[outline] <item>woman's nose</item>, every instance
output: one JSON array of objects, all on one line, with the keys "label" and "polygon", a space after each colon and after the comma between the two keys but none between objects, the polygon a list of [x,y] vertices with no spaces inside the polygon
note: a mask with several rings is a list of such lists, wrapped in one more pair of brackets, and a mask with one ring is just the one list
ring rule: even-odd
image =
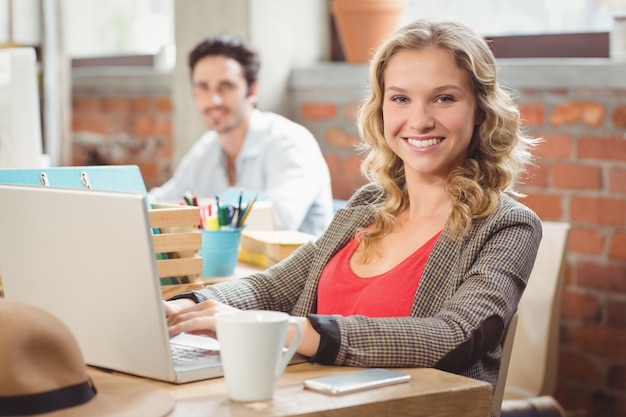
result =
[{"label": "woman's nose", "polygon": [[409,126],[413,129],[420,131],[431,129],[435,126],[435,120],[430,111],[427,105],[415,105],[410,109],[409,122]]}]

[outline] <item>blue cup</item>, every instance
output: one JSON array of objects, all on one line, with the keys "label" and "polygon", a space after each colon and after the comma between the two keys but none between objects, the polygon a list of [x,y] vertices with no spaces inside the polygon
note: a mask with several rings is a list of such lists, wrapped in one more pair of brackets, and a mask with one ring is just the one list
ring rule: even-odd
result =
[{"label": "blue cup", "polygon": [[202,230],[202,245],[199,251],[200,256],[203,260],[203,276],[207,277],[224,276],[228,276],[233,275],[237,264],[241,237],[241,228],[213,230]]}]

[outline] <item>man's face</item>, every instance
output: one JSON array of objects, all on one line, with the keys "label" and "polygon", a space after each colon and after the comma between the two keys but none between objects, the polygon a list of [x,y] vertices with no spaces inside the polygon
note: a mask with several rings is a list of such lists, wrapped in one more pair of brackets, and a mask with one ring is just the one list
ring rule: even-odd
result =
[{"label": "man's face", "polygon": [[220,55],[204,57],[195,65],[192,76],[192,84],[193,94],[197,107],[209,129],[213,129],[221,133],[226,133],[234,129],[247,120],[256,100],[255,89],[248,86],[241,66],[236,60]]}]

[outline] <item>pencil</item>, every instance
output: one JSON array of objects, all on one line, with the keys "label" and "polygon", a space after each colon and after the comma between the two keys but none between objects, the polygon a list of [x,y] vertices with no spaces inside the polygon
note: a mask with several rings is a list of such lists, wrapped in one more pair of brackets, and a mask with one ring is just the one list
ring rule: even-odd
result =
[{"label": "pencil", "polygon": [[242,219],[242,204],[243,190],[240,190],[238,202],[237,211],[237,216],[235,224],[236,227],[239,227],[241,219]]}]

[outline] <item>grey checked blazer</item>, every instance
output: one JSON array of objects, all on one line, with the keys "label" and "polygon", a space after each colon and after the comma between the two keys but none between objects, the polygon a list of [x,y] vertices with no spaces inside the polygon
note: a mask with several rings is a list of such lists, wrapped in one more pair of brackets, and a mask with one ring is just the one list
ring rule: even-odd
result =
[{"label": "grey checked blazer", "polygon": [[461,241],[452,240],[447,225],[438,239],[427,261],[409,317],[385,318],[322,316],[315,314],[318,281],[325,265],[354,235],[357,228],[369,225],[373,220],[371,204],[382,193],[378,186],[370,184],[357,191],[345,208],[338,210],[328,229],[320,238],[301,247],[285,260],[263,272],[238,280],[208,286],[195,294],[201,299],[205,297],[217,300],[241,309],[258,309],[284,311],[297,316],[308,316],[322,338],[319,350],[311,361],[325,364],[367,367],[434,367],[496,384],[500,362],[502,337],[509,320],[515,311],[532,269],[541,237],[541,221],[531,210],[504,194],[496,211],[486,219],[475,222]]}]

